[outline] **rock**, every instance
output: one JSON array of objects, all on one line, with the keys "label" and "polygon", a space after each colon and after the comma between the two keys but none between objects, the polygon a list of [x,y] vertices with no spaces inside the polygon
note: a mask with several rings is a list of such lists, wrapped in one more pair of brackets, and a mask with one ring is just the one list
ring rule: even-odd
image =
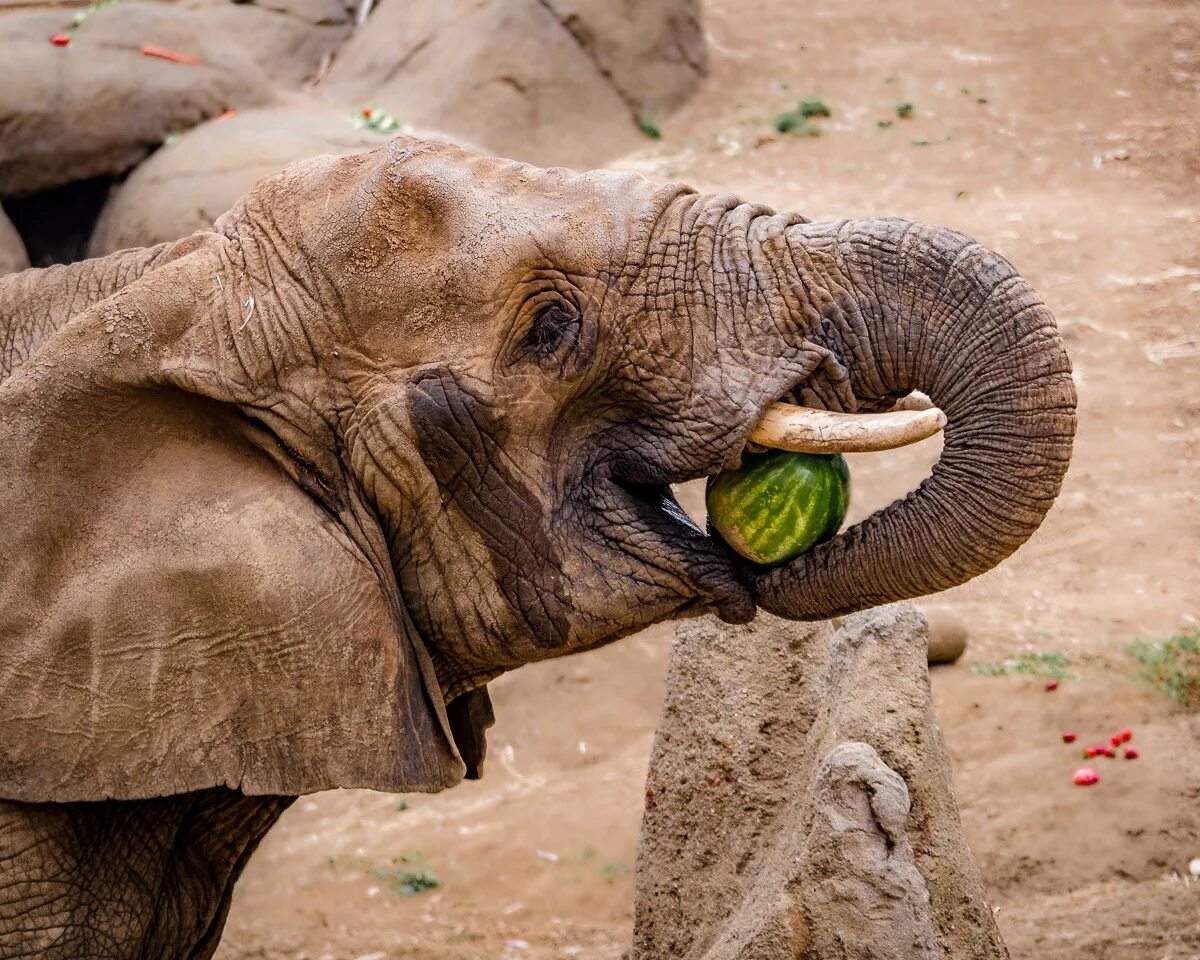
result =
[{"label": "rock", "polygon": [[374,148],[387,141],[387,136],[351,126],[346,112],[305,108],[270,108],[240,112],[228,119],[204,123],[163,148],[138,167],[112,195],[103,210],[91,239],[89,254],[96,257],[127,247],[150,245],[183,237],[197,230],[207,229],[260,179],[277,172],[293,161],[322,154],[345,154]]},{"label": "rock", "polygon": [[0,275],[16,272],[24,269],[30,265],[21,238],[4,213],[0,210]]},{"label": "rock", "polygon": [[690,960],[850,960],[950,957],[956,960],[1000,960],[1007,957],[959,822],[946,755],[929,696],[926,624],[915,608],[898,604],[845,618],[841,628],[784,621],[762,614],[749,626],[728,626],[708,617],[680,625],[672,651],[663,720],[656,737],[646,784],[646,808],[639,848],[632,960],[668,957]]},{"label": "rock", "polygon": [[[200,125],[150,157],[112,195],[101,214],[90,242],[89,256],[99,256],[128,247],[150,245],[183,237],[197,230],[207,229],[260,179],[272,175],[294,161],[324,154],[346,154],[372,149],[386,143],[394,134],[383,134],[351,125],[348,112],[297,105],[240,112],[236,116]],[[450,139],[430,131],[411,131],[429,139]]]},{"label": "rock", "polygon": [[377,5],[366,29],[357,31],[339,52],[320,88],[325,94],[357,102],[374,102],[404,122],[447,130],[503,155],[544,165],[593,166],[644,141],[635,124],[642,113],[660,120],[686,98],[706,71],[705,48],[695,0],[410,0]]},{"label": "rock", "polygon": [[[82,179],[121,175],[167,139],[231,108],[246,108],[275,101],[275,79],[292,80],[317,69],[320,49],[332,49],[349,28],[348,14],[343,13],[344,27],[315,46],[300,39],[300,33],[320,28],[250,5],[222,4],[191,9],[182,5],[127,0],[90,14],[65,47],[53,46],[47,38],[68,28],[78,7],[32,6],[0,13],[0,57],[7,79],[0,87],[0,197],[23,196]],[[141,54],[146,44],[201,58],[200,64],[182,64]],[[267,39],[301,48],[285,70],[279,54],[267,55],[261,47]],[[265,16],[280,29],[268,31]]]},{"label": "rock", "polygon": [[929,626],[929,635],[928,660],[929,664],[948,664],[957,661],[963,654],[967,646],[968,630],[965,622],[953,614],[939,610],[924,610]]}]

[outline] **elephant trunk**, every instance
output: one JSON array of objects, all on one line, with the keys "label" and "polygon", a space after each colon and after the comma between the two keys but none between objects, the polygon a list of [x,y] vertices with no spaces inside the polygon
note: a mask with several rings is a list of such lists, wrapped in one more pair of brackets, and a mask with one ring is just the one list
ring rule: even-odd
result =
[{"label": "elephant trunk", "polygon": [[819,282],[830,294],[812,338],[844,362],[855,397],[864,405],[923,390],[947,416],[943,454],[930,475],[913,493],[784,566],[752,576],[757,603],[769,612],[792,619],[815,620],[946,589],[983,573],[1008,556],[1035,531],[1057,495],[1069,461],[1075,425],[1075,395],[1068,358],[1050,310],[1005,259],[954,231],[897,220],[867,220],[828,225],[804,224],[788,228],[785,239],[788,258],[808,292]]}]

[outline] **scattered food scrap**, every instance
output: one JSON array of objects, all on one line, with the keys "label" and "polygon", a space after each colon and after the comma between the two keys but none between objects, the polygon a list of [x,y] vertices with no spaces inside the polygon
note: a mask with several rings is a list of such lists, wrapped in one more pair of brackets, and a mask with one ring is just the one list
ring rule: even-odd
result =
[{"label": "scattered food scrap", "polygon": [[72,22],[73,28],[79,28],[88,17],[97,12],[108,7],[115,5],[120,0],[97,0],[85,8],[74,15]]},{"label": "scattered food scrap", "polygon": [[181,53],[176,51],[151,45],[145,45],[140,49],[143,56],[162,59],[172,62],[187,65],[198,65],[202,62],[200,58],[193,55]]},{"label": "scattered food scrap", "polygon": [[391,114],[372,104],[368,104],[350,114],[350,122],[357,128],[368,129],[382,133],[388,133],[400,130],[401,124]]},{"label": "scattered food scrap", "polygon": [[777,116],[774,122],[775,128],[782,133],[789,133],[802,136],[820,136],[820,128],[810,122],[814,118],[827,118],[832,116],[832,111],[824,101],[818,98],[805,98],[798,102],[796,107]]},{"label": "scattered food scrap", "polygon": [[636,122],[639,129],[645,136],[656,140],[662,138],[662,131],[658,124],[646,114],[639,114],[636,118]]},{"label": "scattered food scrap", "polygon": [[1075,773],[1073,779],[1074,783],[1079,786],[1091,786],[1098,782],[1099,776],[1095,770],[1090,768],[1080,768]]}]

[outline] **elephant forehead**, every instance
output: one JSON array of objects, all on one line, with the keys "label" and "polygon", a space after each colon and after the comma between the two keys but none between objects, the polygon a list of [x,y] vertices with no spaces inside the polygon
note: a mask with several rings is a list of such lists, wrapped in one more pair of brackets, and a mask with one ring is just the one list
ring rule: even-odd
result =
[{"label": "elephant forehead", "polygon": [[463,243],[474,248],[484,245],[521,252],[524,240],[546,258],[572,260],[579,265],[609,263],[618,258],[640,226],[652,222],[681,189],[656,185],[636,174],[605,171],[578,172],[565,168],[544,169],[505,159],[472,154],[454,145],[399,141],[388,146],[388,174],[404,193],[423,200],[443,228]]}]

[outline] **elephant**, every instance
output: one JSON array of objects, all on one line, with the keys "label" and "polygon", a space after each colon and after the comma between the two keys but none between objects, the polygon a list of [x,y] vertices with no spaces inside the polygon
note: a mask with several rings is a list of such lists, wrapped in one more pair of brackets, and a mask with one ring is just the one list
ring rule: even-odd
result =
[{"label": "elephant", "polygon": [[[235,878],[258,841],[295,796],[336,787],[435,792],[480,775],[492,712],[486,684],[520,665],[605,645],[653,623],[708,614],[740,624],[762,609],[791,619],[817,620],[958,585],[996,565],[1030,537],[1055,499],[1070,459],[1076,407],[1069,360],[1048,307],[1005,259],[953,230],[895,218],[823,222],[626,173],[541,168],[403,136],[367,153],[304,160],[259,183],[210,229],[177,241],[0,279],[0,543],[0,952],[7,956],[208,958],[216,948]],[[881,416],[918,389],[946,415],[943,456],[917,491],[780,567],[747,564],[680,511],[671,486],[738,466],[758,419],[781,401],[851,419]]]},{"label": "elephant", "polygon": [[21,238],[1,208],[0,211],[0,275],[21,271],[29,266],[28,258]]}]

